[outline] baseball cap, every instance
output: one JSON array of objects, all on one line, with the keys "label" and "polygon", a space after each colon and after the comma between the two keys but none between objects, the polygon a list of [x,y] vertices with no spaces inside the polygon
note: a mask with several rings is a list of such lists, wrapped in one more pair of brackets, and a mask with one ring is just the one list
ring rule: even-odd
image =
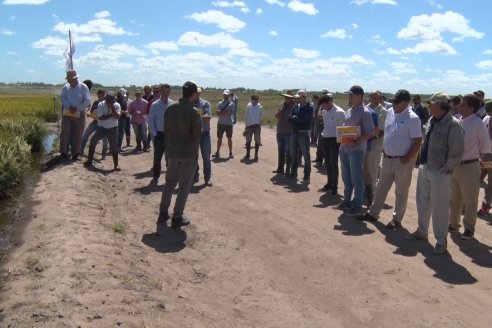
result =
[{"label": "baseball cap", "polygon": [[300,97],[303,96],[307,96],[307,94],[305,90],[301,89],[300,91],[299,89],[296,95]]},{"label": "baseball cap", "polygon": [[447,94],[443,93],[434,93],[430,98],[426,100],[426,102],[435,104],[436,103],[447,103],[450,101],[450,97]]},{"label": "baseball cap", "polygon": [[226,88],[223,92],[223,95],[230,95],[230,91],[227,89]]},{"label": "baseball cap", "polygon": [[321,92],[321,94],[328,94],[329,92],[329,90],[325,88],[326,89],[322,89]]},{"label": "baseball cap", "polygon": [[190,81],[186,81],[182,86],[183,94],[188,94],[190,95],[196,92],[197,92],[198,88],[196,84],[194,82]]},{"label": "baseball cap", "polygon": [[359,95],[363,96],[364,95],[364,91],[362,87],[358,85],[354,85],[345,93]]},{"label": "baseball cap", "polygon": [[203,92],[202,91],[202,90],[199,86],[197,89],[198,94],[199,93]]},{"label": "baseball cap", "polygon": [[473,92],[474,95],[478,97],[482,97],[483,98],[485,96],[484,91],[480,90],[476,90],[478,91]]},{"label": "baseball cap", "polygon": [[107,92],[105,97],[105,101],[112,102],[116,101],[115,100],[115,96],[113,92],[112,91],[108,91],[110,92]]},{"label": "baseball cap", "polygon": [[126,96],[126,90],[124,88],[120,88],[119,91],[119,92],[122,96]]}]

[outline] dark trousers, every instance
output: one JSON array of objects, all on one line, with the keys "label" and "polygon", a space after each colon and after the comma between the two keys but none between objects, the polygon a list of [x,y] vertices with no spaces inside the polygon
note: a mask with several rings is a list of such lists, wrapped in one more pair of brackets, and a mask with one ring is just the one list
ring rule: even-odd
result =
[{"label": "dark trousers", "polygon": [[322,163],[324,158],[323,143],[323,138],[320,131],[320,133],[318,135],[317,146],[316,153],[316,157],[315,161],[319,163]]},{"label": "dark trousers", "polygon": [[110,151],[113,155],[113,159],[115,167],[118,165],[118,150],[119,150],[117,142],[118,131],[117,127],[108,129],[102,127],[98,127],[96,131],[90,141],[89,148],[89,152],[88,156],[87,163],[92,164],[96,146],[100,139],[106,138],[109,140]]},{"label": "dark trousers", "polygon": [[154,138],[154,148],[153,169],[153,175],[156,179],[160,176],[162,165],[161,167],[162,158],[165,152],[165,139],[164,132],[157,132],[157,134]]},{"label": "dark trousers", "polygon": [[338,164],[340,143],[337,143],[336,137],[332,137],[328,138],[322,138],[323,151],[324,159],[326,164],[327,176],[327,185],[331,187],[332,190],[336,190],[338,186],[339,170]]},{"label": "dark trousers", "polygon": [[292,134],[290,144],[290,152],[292,159],[291,173],[297,176],[297,171],[300,159],[299,149],[305,161],[304,166],[304,176],[309,178],[311,171],[310,148],[309,132],[307,131],[305,132],[297,132]]},{"label": "dark trousers", "polygon": [[118,120],[118,145],[120,149],[122,148],[123,138],[126,135],[128,139],[129,137],[130,139],[131,131],[131,126],[130,117],[126,116],[121,116]]}]

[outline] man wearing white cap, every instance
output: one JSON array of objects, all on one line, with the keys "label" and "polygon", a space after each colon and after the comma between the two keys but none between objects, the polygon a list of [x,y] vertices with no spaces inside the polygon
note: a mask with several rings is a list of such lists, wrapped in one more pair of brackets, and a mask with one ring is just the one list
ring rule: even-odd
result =
[{"label": "man wearing white cap", "polygon": [[433,231],[437,242],[434,249],[434,254],[444,254],[447,250],[447,239],[449,220],[449,202],[450,198],[451,176],[452,171],[461,163],[464,151],[464,131],[459,121],[451,115],[450,97],[443,93],[436,93],[428,100],[430,113],[432,117],[426,127],[425,139],[420,152],[420,165],[418,176],[416,197],[418,217],[418,229],[404,238],[410,240],[427,240],[428,231],[431,215],[433,222]]},{"label": "man wearing white cap", "polygon": [[218,118],[217,133],[217,149],[213,157],[220,158],[220,150],[222,143],[223,134],[225,133],[228,140],[229,158],[233,158],[232,147],[233,122],[234,104],[230,99],[230,91],[226,89],[223,92],[223,100],[218,104],[217,111]]},{"label": "man wearing white cap", "polygon": [[61,124],[60,147],[61,159],[68,159],[68,152],[69,144],[71,147],[72,160],[77,160],[82,153],[81,145],[85,124],[85,110],[90,104],[90,95],[89,88],[83,83],[79,82],[77,73],[73,70],[69,70],[66,74],[67,83],[62,87],[61,96],[62,111],[63,115]]}]

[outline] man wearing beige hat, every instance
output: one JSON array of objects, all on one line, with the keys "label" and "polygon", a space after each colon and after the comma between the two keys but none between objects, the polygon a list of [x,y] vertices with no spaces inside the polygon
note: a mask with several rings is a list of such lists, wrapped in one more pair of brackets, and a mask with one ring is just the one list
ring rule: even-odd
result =
[{"label": "man wearing beige hat", "polygon": [[431,118],[426,126],[425,137],[420,153],[420,165],[417,182],[416,198],[418,217],[418,229],[404,237],[409,240],[427,240],[429,224],[432,216],[434,237],[437,241],[433,252],[438,255],[447,252],[447,239],[449,220],[449,201],[450,197],[451,177],[453,170],[461,164],[464,151],[464,131],[459,121],[451,114],[450,97],[445,93],[435,93],[428,101]]},{"label": "man wearing beige hat", "polygon": [[295,105],[295,99],[292,91],[290,89],[285,93],[280,95],[284,97],[284,100],[281,104],[275,115],[277,120],[276,131],[276,137],[278,149],[278,165],[276,169],[272,173],[283,174],[283,173],[288,174],[290,171],[291,164],[290,147],[290,139],[292,135],[292,127],[288,120],[289,117],[292,110]]},{"label": "man wearing beige hat", "polygon": [[63,113],[61,126],[60,147],[61,158],[64,159],[68,158],[68,149],[70,145],[71,151],[72,159],[77,160],[82,153],[81,145],[83,133],[85,128],[85,110],[90,104],[90,95],[89,88],[84,84],[78,81],[78,76],[75,70],[69,70],[66,74],[67,83],[62,87],[61,95],[62,113]]},{"label": "man wearing beige hat", "polygon": [[480,99],[471,93],[463,97],[459,106],[461,117],[460,121],[464,131],[464,145],[465,149],[462,160],[460,165],[453,170],[451,182],[450,211],[450,223],[449,228],[450,232],[458,232],[460,227],[461,214],[463,206],[465,207],[463,222],[465,228],[461,238],[467,240],[474,238],[477,208],[477,203],[480,187],[480,159],[490,159],[491,144],[487,128],[484,123],[476,114],[480,107]]}]

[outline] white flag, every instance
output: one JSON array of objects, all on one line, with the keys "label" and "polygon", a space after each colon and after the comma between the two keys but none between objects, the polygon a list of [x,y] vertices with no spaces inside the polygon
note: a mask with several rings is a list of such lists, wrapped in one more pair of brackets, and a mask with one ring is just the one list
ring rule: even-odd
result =
[{"label": "white flag", "polygon": [[64,56],[66,60],[66,70],[73,70],[73,55],[75,51],[75,41],[74,43],[70,30],[69,33],[69,43],[65,52],[64,51]]}]

